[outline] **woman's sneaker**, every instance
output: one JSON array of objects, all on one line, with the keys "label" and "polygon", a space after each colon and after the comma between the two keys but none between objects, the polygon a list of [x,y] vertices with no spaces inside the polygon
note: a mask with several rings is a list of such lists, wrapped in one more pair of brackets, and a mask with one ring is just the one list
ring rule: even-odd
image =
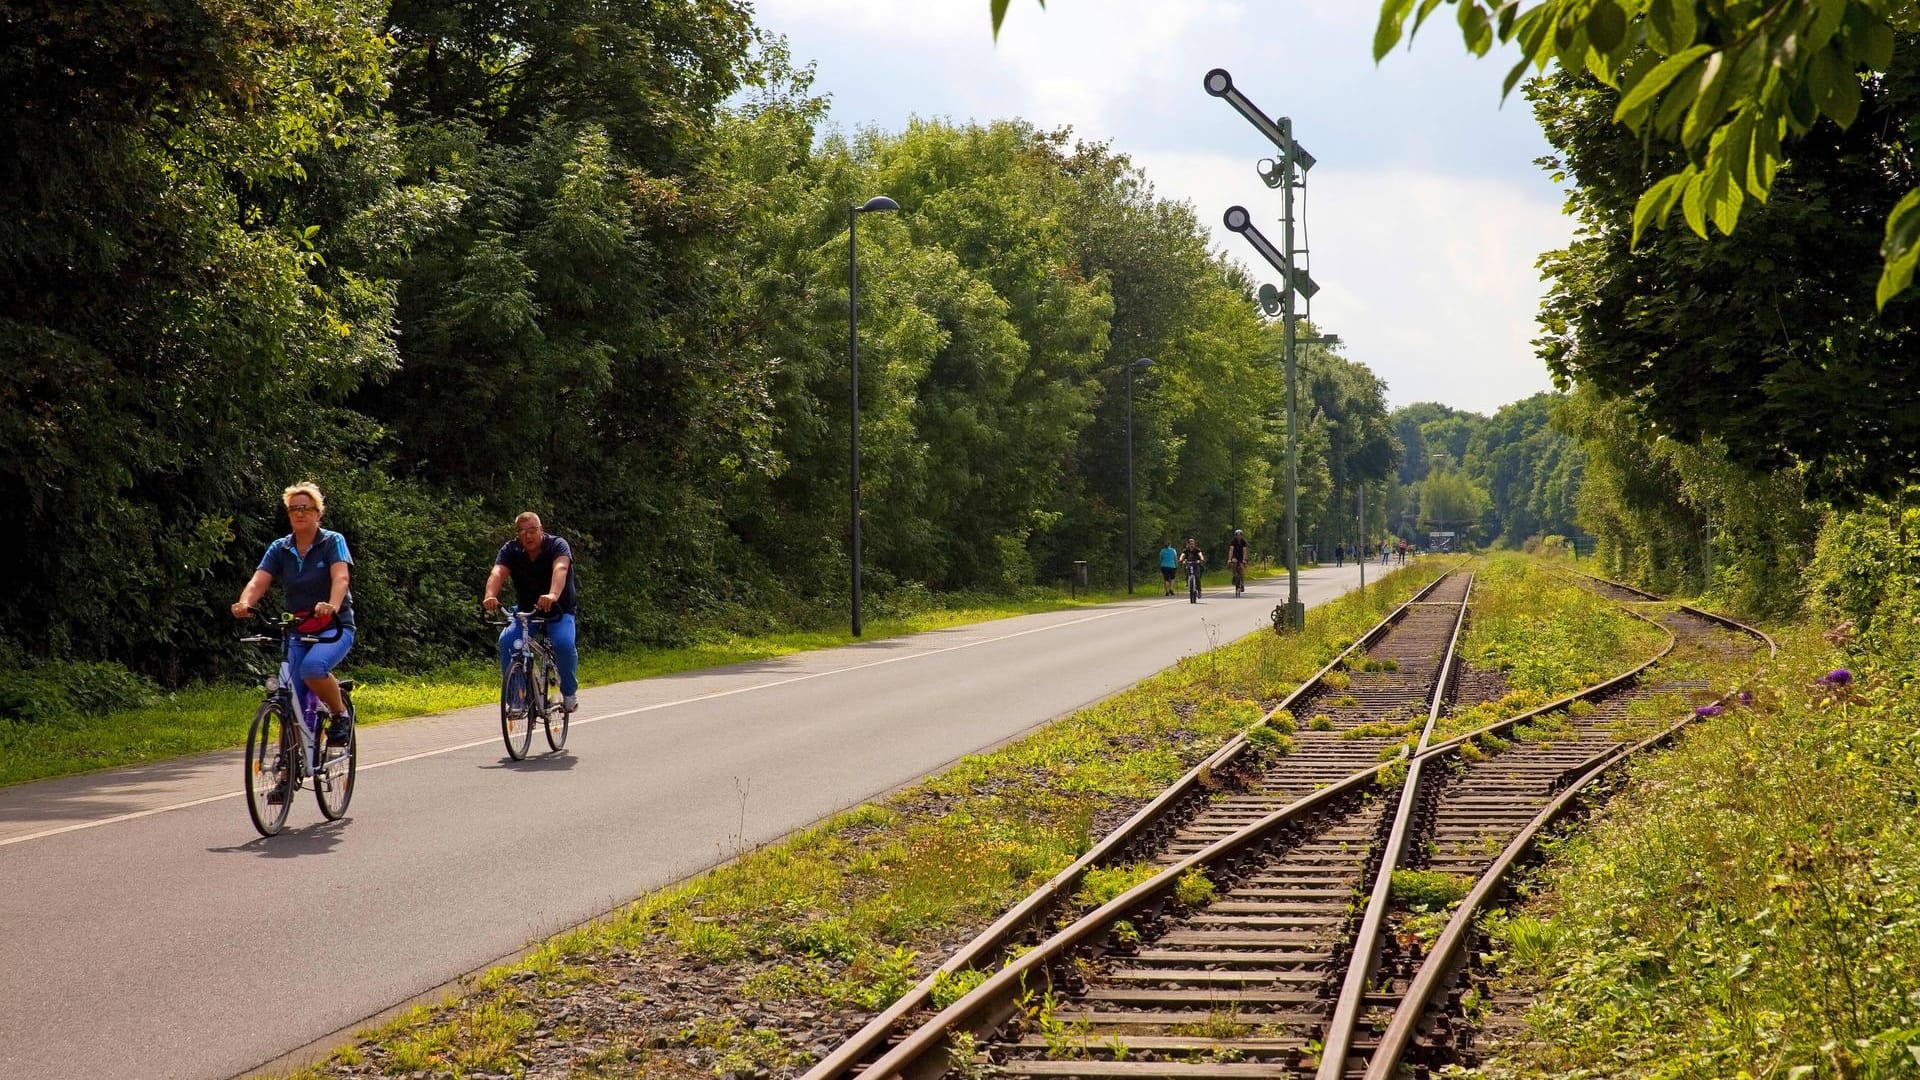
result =
[{"label": "woman's sneaker", "polygon": [[564,695],[562,705],[563,711],[569,714],[577,710],[577,695]]},{"label": "woman's sneaker", "polygon": [[327,726],[327,746],[332,747],[342,747],[349,744],[351,735],[351,720],[349,714],[333,715]]}]

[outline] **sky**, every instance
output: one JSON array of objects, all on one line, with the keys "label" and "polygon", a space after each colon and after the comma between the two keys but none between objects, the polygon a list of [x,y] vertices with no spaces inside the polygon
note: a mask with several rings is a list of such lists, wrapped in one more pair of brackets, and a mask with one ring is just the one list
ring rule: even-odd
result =
[{"label": "sky", "polygon": [[1404,44],[1377,67],[1370,56],[1379,0],[1048,0],[1012,0],[996,44],[986,0],[753,0],[759,26],[787,38],[796,65],[816,64],[815,91],[831,96],[831,123],[845,131],[871,126],[896,132],[913,117],[987,121],[1018,117],[1046,129],[1068,124],[1080,139],[1109,142],[1140,166],[1161,197],[1191,202],[1220,249],[1268,282],[1277,276],[1220,220],[1228,205],[1244,205],[1260,229],[1278,243],[1281,194],[1261,184],[1254,164],[1274,148],[1223,101],[1204,94],[1201,77],[1214,66],[1228,69],[1240,91],[1272,117],[1291,116],[1296,139],[1316,158],[1304,195],[1315,323],[1387,382],[1391,407],[1428,400],[1483,413],[1550,387],[1549,375],[1530,347],[1542,284],[1534,264],[1539,253],[1566,245],[1573,226],[1561,213],[1564,196],[1534,160],[1551,152],[1518,93],[1502,107],[1498,89],[1512,59],[1467,56],[1444,6],[1409,51]]}]

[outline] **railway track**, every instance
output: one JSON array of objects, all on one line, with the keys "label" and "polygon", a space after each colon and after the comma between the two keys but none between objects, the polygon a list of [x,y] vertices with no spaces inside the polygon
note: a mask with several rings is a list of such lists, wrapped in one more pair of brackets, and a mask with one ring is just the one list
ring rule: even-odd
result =
[{"label": "railway track", "polygon": [[[1658,678],[1661,659],[1734,655],[1759,632],[1694,608],[1662,608],[1670,643],[1654,660],[1605,684],[1459,737],[1435,739],[1454,679],[1454,654],[1467,614],[1471,575],[1454,571],[1401,607],[1284,702],[1269,722],[1298,724],[1293,754],[1262,757],[1249,743],[1230,744],[1081,862],[1113,866],[1137,862],[1154,875],[1091,913],[1067,910],[1073,867],[943,967],[948,979],[967,968],[992,975],[929,1018],[937,975],[810,1072],[807,1079],[965,1075],[1121,1077],[1392,1076],[1403,1061],[1418,1073],[1459,1055],[1472,1036],[1460,1017],[1462,970],[1474,903],[1491,898],[1527,843],[1614,762],[1660,738],[1623,743],[1620,727],[1635,700],[1704,688]],[[1455,918],[1429,948],[1394,883],[1397,870],[1423,871],[1470,893]],[[1592,586],[1631,606],[1650,598],[1615,582]],[[1050,922],[1067,924],[1025,953],[1010,947]],[[1383,762],[1411,730],[1420,732],[1413,755]]]},{"label": "railway track", "polygon": [[[1592,762],[1541,785],[1547,771],[1522,757],[1493,759],[1519,765],[1537,810],[1523,820],[1516,813],[1510,827],[1478,841],[1472,853],[1447,859],[1449,869],[1474,873],[1473,885],[1418,963],[1405,964],[1389,974],[1393,1012],[1373,1017],[1380,1035],[1371,1054],[1349,1057],[1343,1075],[1375,1080],[1409,1076],[1424,1080],[1448,1064],[1475,1065],[1482,1036],[1518,1033],[1529,998],[1495,994],[1472,949],[1479,915],[1509,894],[1515,871],[1531,857],[1537,838],[1594,803],[1618,779],[1619,767],[1635,753],[1665,743],[1700,715],[1683,708],[1667,725],[1630,745],[1600,746]],[[1762,648],[1774,653],[1774,642],[1759,630],[1689,605],[1671,605],[1656,595],[1616,582],[1586,576],[1584,583],[1602,595],[1632,605],[1657,602],[1663,606],[1656,620],[1673,634],[1669,667],[1702,660],[1722,664],[1745,658]],[[1629,680],[1621,681],[1588,699],[1598,704],[1590,718],[1608,717],[1617,724],[1631,703],[1661,694],[1687,694],[1690,703],[1720,704],[1700,680],[1662,678],[1658,662]],[[1485,1005],[1473,1011],[1465,1005],[1469,990]]]},{"label": "railway track", "polygon": [[[1267,714],[1267,726],[1292,743],[1290,753],[1276,753],[1285,740],[1264,746],[1237,735],[1061,873],[1015,907],[806,1074],[806,1080],[827,1080],[858,1075],[934,1011],[938,987],[966,973],[995,971],[1018,950],[1042,941],[1063,916],[1073,914],[1071,899],[1091,869],[1151,865],[1164,869],[1191,862],[1223,839],[1243,837],[1262,821],[1304,819],[1303,801],[1316,806],[1356,802],[1383,763],[1380,756],[1402,739],[1396,731],[1416,709],[1424,717],[1451,669],[1451,648],[1465,613],[1472,577],[1456,566],[1386,616]],[[1320,925],[1281,912],[1291,925],[1255,917],[1244,920],[1250,926]],[[1343,833],[1332,831],[1323,842],[1353,846]]]}]

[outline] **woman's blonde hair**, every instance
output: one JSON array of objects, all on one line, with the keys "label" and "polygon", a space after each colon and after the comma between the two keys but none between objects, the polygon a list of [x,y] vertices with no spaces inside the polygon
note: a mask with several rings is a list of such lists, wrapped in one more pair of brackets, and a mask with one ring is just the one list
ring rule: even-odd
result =
[{"label": "woman's blonde hair", "polygon": [[282,498],[283,506],[288,506],[292,497],[296,494],[305,493],[312,499],[317,513],[324,514],[324,499],[316,483],[309,480],[295,483],[284,489]]}]

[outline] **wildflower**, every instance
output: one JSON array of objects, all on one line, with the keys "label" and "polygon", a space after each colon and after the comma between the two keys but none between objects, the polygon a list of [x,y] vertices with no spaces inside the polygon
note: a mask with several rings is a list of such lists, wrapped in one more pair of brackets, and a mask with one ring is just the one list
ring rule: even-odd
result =
[{"label": "wildflower", "polygon": [[1850,686],[1853,680],[1853,676],[1849,670],[1844,668],[1840,668],[1832,671],[1822,677],[1820,681],[1831,686],[1844,688]]},{"label": "wildflower", "polygon": [[1724,706],[1719,703],[1714,703],[1697,707],[1694,711],[1695,715],[1703,718],[1716,716],[1720,714],[1724,711]]},{"label": "wildflower", "polygon": [[1753,695],[1750,691],[1743,690],[1738,693],[1737,698],[1738,703],[1743,706],[1751,706],[1754,700]]}]

